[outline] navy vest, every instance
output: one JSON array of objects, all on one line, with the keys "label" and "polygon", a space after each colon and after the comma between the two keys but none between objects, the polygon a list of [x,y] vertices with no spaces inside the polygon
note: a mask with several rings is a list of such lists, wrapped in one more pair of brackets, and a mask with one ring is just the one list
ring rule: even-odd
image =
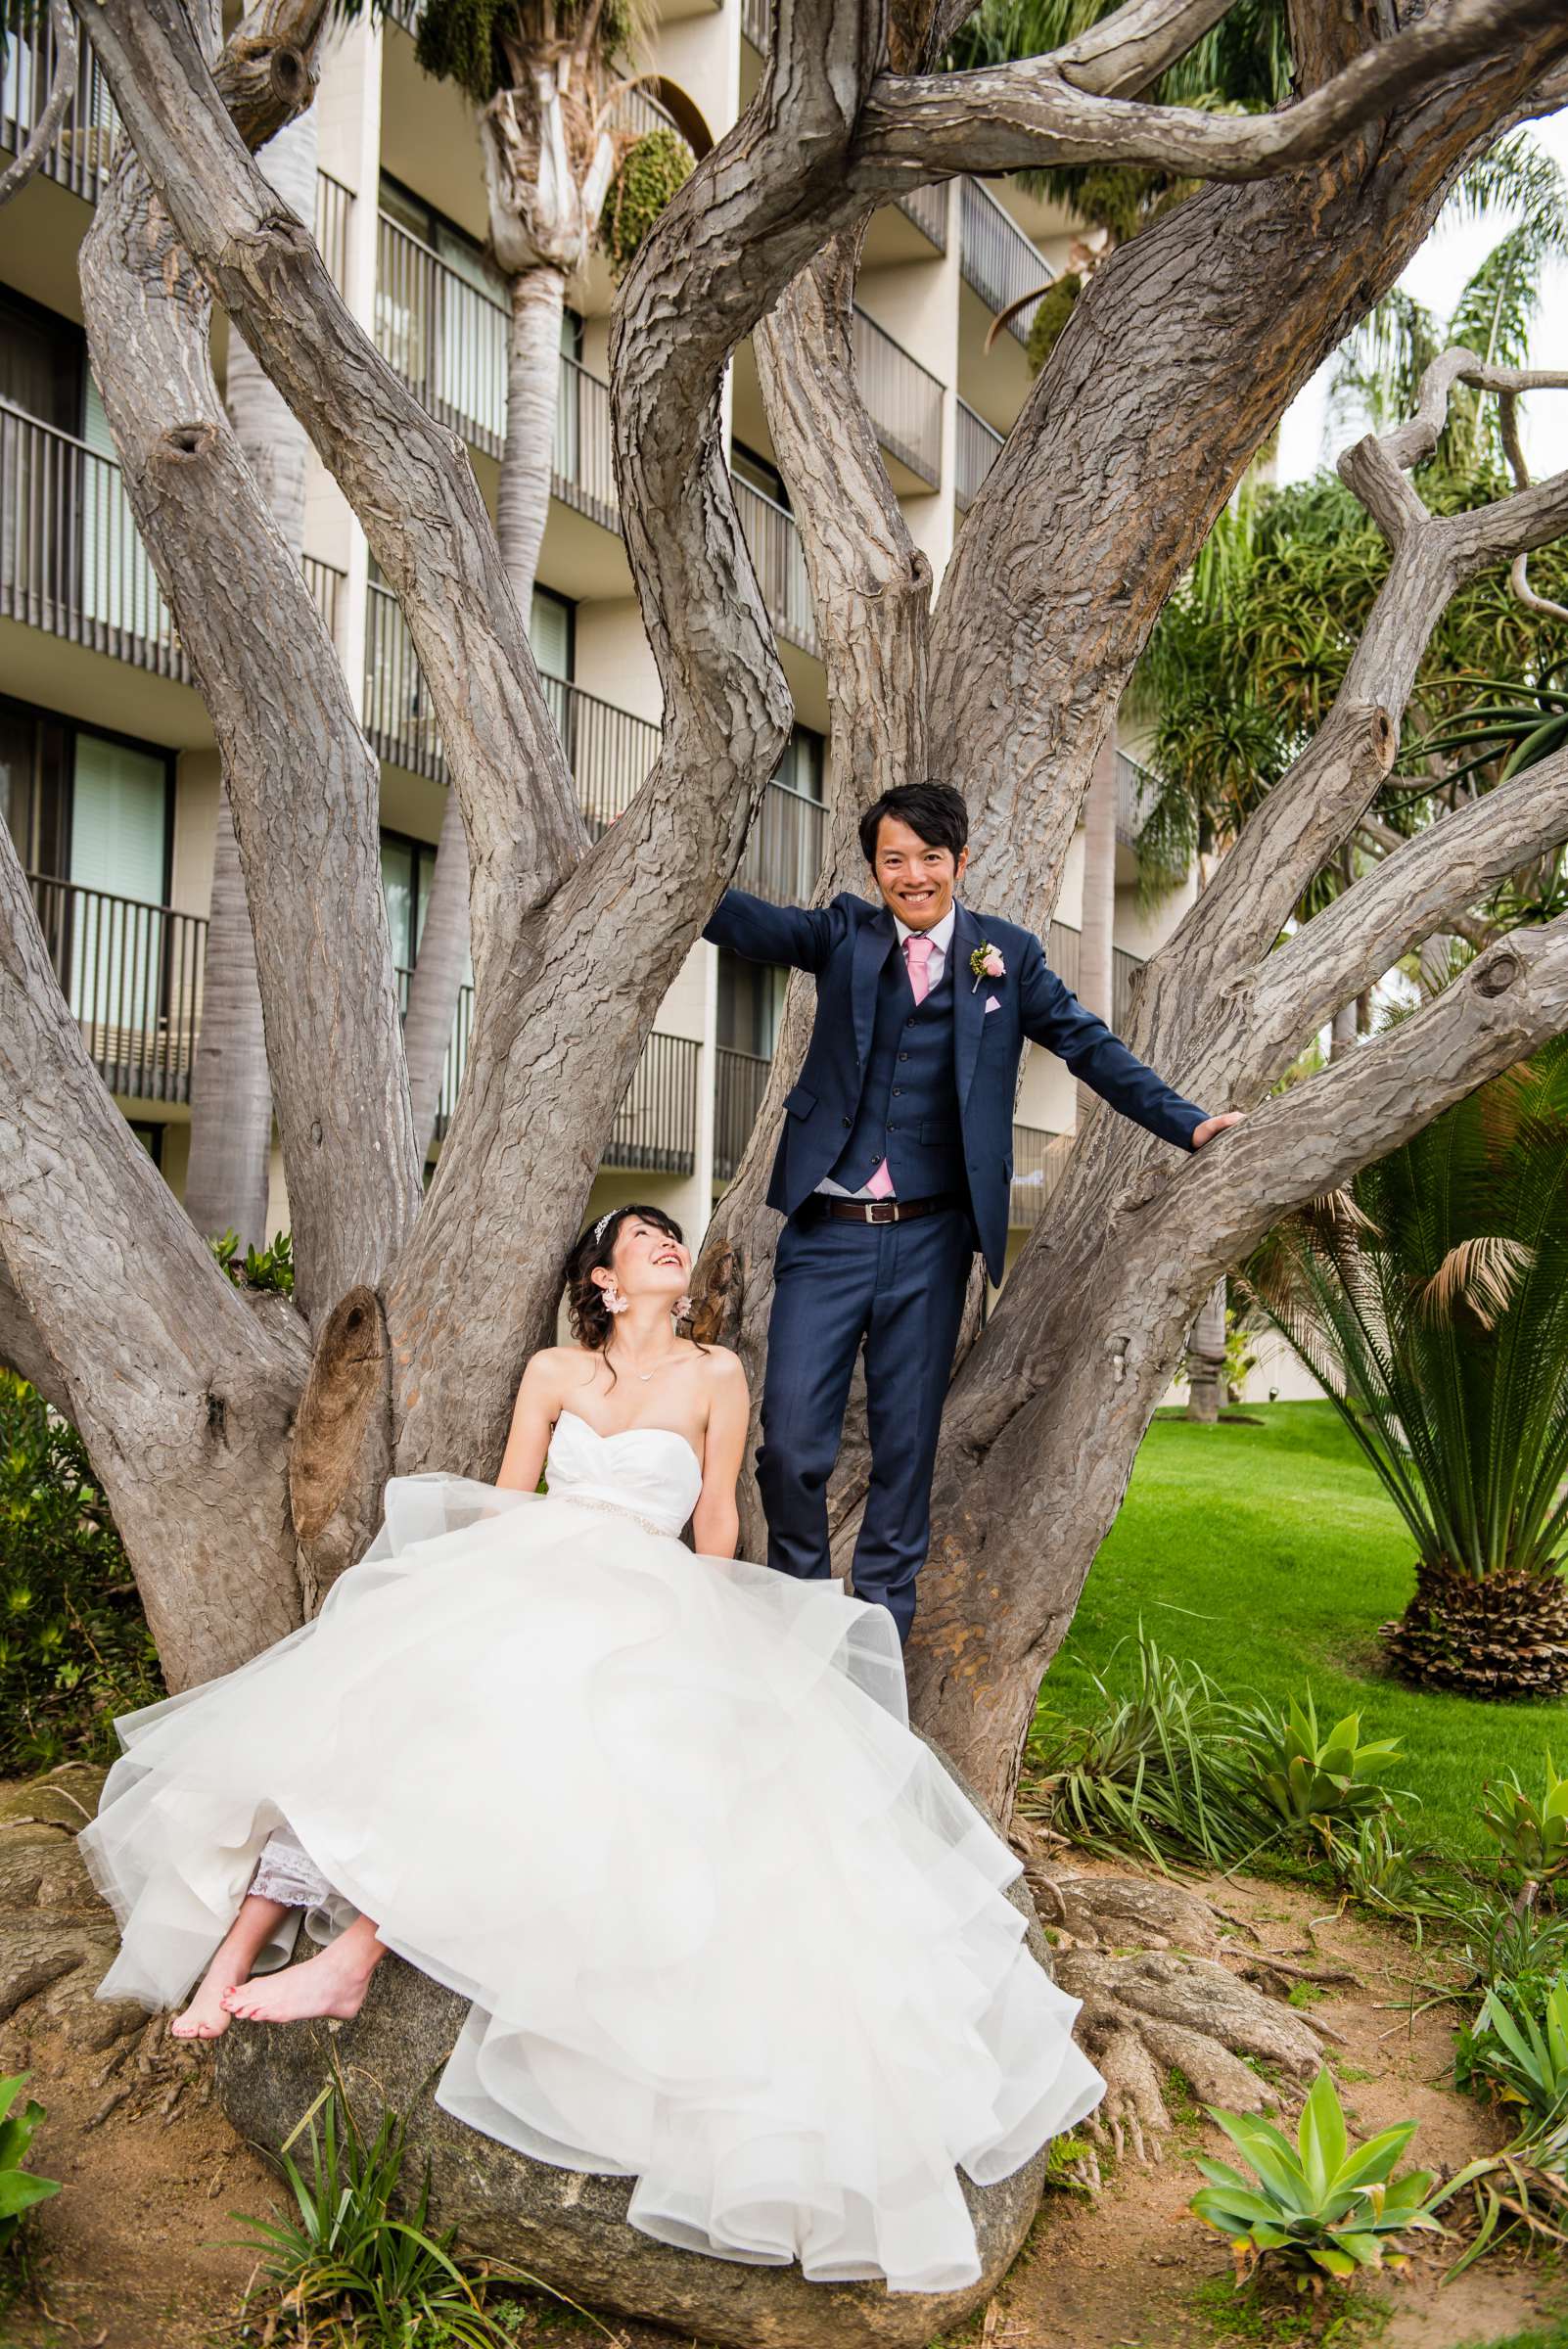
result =
[{"label": "navy vest", "polygon": [[949,944],[942,980],[916,1007],[901,944],[890,949],[879,976],[872,1042],[853,1129],[840,1156],[830,1170],[831,1178],[853,1192],[865,1184],[881,1159],[886,1156],[897,1195],[909,1199],[945,1191],[968,1192],[953,1055],[953,941]]}]

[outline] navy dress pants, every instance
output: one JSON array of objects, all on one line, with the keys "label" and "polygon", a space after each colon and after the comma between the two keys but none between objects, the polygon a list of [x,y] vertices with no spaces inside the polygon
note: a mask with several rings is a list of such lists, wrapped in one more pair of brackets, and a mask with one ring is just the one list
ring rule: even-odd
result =
[{"label": "navy dress pants", "polygon": [[968,1210],[954,1207],[898,1223],[866,1224],[833,1217],[788,1218],[778,1238],[757,1472],[768,1523],[768,1565],[806,1579],[830,1575],[826,1487],[837,1457],[855,1356],[863,1344],[872,1473],[852,1570],[855,1596],[888,1606],[905,1642],[916,1608],[916,1578],[929,1544],[931,1485],[942,1413],[977,1238]]}]

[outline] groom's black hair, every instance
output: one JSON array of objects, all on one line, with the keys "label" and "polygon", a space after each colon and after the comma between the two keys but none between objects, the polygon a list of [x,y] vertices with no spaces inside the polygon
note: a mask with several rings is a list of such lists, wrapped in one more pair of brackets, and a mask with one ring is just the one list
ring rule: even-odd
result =
[{"label": "groom's black hair", "polygon": [[955,859],[968,841],[968,810],[962,795],[951,786],[933,780],[894,787],[885,792],[862,812],[857,832],[867,863],[874,868],[879,825],[885,814],[908,825],[927,845],[950,849]]}]

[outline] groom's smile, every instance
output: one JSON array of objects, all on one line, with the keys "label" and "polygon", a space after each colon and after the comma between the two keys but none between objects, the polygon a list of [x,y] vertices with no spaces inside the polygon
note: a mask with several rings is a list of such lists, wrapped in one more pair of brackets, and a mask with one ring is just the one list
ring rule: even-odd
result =
[{"label": "groom's smile", "polygon": [[879,821],[873,874],[886,907],[914,932],[930,931],[945,919],[952,905],[955,889],[969,859],[966,846],[957,852],[927,841],[907,823],[885,813]]}]

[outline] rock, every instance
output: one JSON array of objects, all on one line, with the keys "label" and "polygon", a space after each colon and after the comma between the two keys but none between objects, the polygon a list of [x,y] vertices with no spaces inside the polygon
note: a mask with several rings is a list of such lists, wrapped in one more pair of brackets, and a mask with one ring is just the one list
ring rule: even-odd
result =
[{"label": "rock", "polygon": [[[685,2339],[748,2349],[920,2349],[991,2297],[1022,2245],[1040,2201],[1046,2158],[1044,2151],[1011,2178],[984,2189],[958,2174],[976,2227],[984,2277],[966,2292],[890,2294],[881,2283],[826,2284],[807,2281],[797,2268],[750,2266],[662,2245],[625,2224],[632,2180],[567,2171],[534,2161],[459,2122],[435,2104],[433,2090],[465,2018],[469,2003],[390,1954],[377,1967],[361,2012],[349,2022],[231,2027],[216,2044],[215,2089],[224,2111],[245,2136],[275,2153],[289,2138],[339,2059],[360,2125],[372,2133],[385,2107],[401,2115],[406,2125],[404,2180],[416,2189],[428,2157],[431,2180],[430,2219],[438,2230],[453,2225],[464,2249],[520,2267],[589,2307],[671,2326]],[[1048,1969],[1050,1955],[1021,1878],[1008,1895],[1030,1921],[1029,1947]],[[314,1952],[301,1933],[296,1962]]]}]

